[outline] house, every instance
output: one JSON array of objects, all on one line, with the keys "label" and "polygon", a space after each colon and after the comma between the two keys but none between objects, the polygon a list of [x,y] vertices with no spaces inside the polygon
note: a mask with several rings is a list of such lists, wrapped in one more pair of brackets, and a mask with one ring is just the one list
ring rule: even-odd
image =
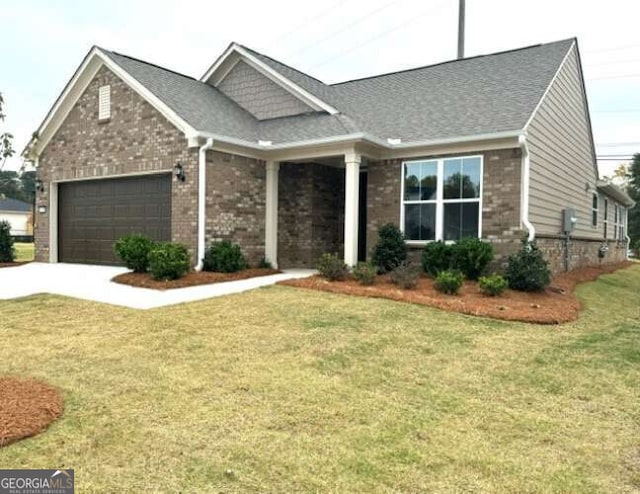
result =
[{"label": "house", "polygon": [[312,267],[323,252],[341,252],[349,266],[370,256],[380,223],[392,222],[403,228],[414,257],[428,241],[476,236],[493,242],[500,257],[518,250],[523,236],[537,240],[555,269],[622,260],[626,254],[626,210],[634,203],[622,190],[599,180],[577,39],[570,39],[328,85],[311,76],[235,42],[197,79],[96,46],[90,50],[39,128],[26,153],[35,161],[43,187],[37,198],[36,260],[53,262],[116,263],[111,247],[115,239],[130,232],[142,232],[158,240],[170,240],[187,245],[197,268],[210,241],[227,238],[240,244],[251,263],[264,258],[281,267]]},{"label": "house", "polygon": [[7,221],[11,227],[10,235],[14,237],[26,238],[30,239],[33,235],[33,220],[32,205],[22,201],[6,197],[0,193],[0,222]]}]

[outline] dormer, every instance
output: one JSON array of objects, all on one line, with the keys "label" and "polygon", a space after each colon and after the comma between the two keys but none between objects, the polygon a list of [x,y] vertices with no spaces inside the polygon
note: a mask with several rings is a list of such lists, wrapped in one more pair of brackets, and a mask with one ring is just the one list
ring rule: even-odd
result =
[{"label": "dormer", "polygon": [[215,87],[259,120],[263,120],[319,112],[335,114],[337,110],[281,73],[272,66],[253,54],[250,50],[236,43],[232,43],[229,47],[200,80]]}]

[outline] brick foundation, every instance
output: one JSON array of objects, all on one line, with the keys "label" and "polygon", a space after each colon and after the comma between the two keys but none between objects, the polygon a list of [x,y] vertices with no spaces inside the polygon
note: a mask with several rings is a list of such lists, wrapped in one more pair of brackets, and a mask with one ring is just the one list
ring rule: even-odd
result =
[{"label": "brick foundation", "polygon": [[[607,241],[608,250],[603,258],[598,257],[599,251],[605,239],[571,238],[569,244],[569,253],[568,266],[570,270],[582,267],[623,262],[626,258],[627,248],[627,242],[619,242],[611,240]],[[540,235],[536,237],[536,243],[549,262],[551,270],[555,274],[560,273],[565,271],[565,240],[559,236]]]}]

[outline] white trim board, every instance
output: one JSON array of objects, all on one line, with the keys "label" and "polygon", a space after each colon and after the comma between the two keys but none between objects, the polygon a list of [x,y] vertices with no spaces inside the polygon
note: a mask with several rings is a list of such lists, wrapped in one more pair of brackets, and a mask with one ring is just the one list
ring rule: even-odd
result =
[{"label": "white trim board", "polygon": [[340,112],[337,109],[327,103],[309,92],[294,82],[287,78],[253,55],[241,46],[236,43],[232,43],[227,49],[206,72],[199,81],[209,83],[217,87],[231,71],[240,60],[243,61],[266,77],[309,106],[318,111],[325,111],[332,115]]},{"label": "white trim board", "polygon": [[171,123],[186,135],[198,132],[156,96],[117,64],[105,53],[95,45],[86,56],[58,98],[37,130],[38,139],[30,152],[39,155],[49,142],[59,128],[102,66],[105,66],[132,89],[147,101]]}]

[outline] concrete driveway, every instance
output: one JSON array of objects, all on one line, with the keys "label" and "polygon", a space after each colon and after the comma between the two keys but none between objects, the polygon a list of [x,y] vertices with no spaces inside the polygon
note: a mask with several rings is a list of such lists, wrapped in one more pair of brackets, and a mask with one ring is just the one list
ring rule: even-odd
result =
[{"label": "concrete driveway", "polygon": [[0,299],[11,299],[41,293],[48,293],[62,295],[87,300],[138,309],[147,309],[194,301],[241,292],[264,286],[271,285],[282,280],[306,277],[313,274],[314,270],[287,270],[279,274],[242,280],[161,291],[118,284],[110,281],[114,276],[126,272],[126,268],[117,267],[60,263],[52,264],[33,262],[25,265],[0,269]]}]

